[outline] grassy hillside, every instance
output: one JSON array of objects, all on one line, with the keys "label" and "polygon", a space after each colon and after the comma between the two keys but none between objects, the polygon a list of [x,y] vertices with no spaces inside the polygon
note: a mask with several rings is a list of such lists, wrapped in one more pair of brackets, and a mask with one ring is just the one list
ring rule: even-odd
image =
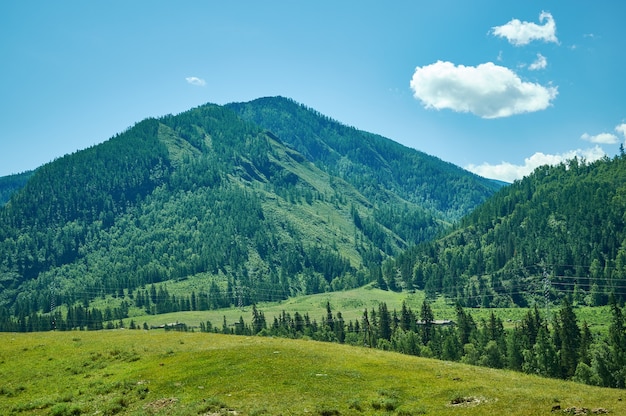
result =
[{"label": "grassy hillside", "polygon": [[626,401],[622,401],[623,391],[599,388],[514,373],[419,358],[375,350],[309,341],[229,336],[213,334],[117,330],[94,332],[54,332],[31,334],[0,334],[0,414],[64,415],[93,414],[165,415],[228,414],[251,415],[490,415],[498,414],[523,415],[567,414],[566,410],[587,408],[589,414],[605,410],[616,415],[626,413]]},{"label": "grassy hillside", "polygon": [[[263,312],[270,323],[273,318],[281,315],[283,311],[292,315],[297,312],[303,315],[307,313],[311,318],[320,321],[326,314],[326,304],[330,303],[332,310],[341,313],[346,321],[361,320],[364,309],[378,309],[379,304],[385,303],[391,311],[400,311],[403,303],[418,312],[425,298],[424,292],[416,291],[412,293],[385,291],[368,285],[356,289],[301,296],[277,302],[262,302],[257,304],[258,309]],[[232,325],[242,317],[249,323],[251,319],[251,307],[238,308],[232,307],[217,310],[176,312],[157,315],[146,315],[142,309],[132,309],[129,318],[123,320],[127,328],[132,319],[138,325],[158,326],[176,322],[184,323],[190,327],[198,327],[201,322],[210,321],[214,326],[221,327],[225,317],[228,324]],[[513,308],[482,308],[466,309],[478,323],[481,319],[488,320],[492,312],[504,322],[505,328],[510,329],[528,313],[529,308],[511,307]],[[606,333],[611,316],[609,306],[601,307],[577,307],[575,311],[580,322],[586,321],[593,333]],[[455,305],[441,296],[431,303],[435,319],[447,320],[456,320]],[[193,290],[198,290],[198,286],[188,282],[179,282],[168,286],[172,293],[187,293]],[[108,298],[94,303],[96,307],[103,309],[107,307],[118,307],[121,299]],[[554,307],[551,313],[557,313]]]},{"label": "grassy hillside", "polygon": [[[424,291],[406,292],[393,292],[374,288],[372,284],[355,289],[299,296],[276,302],[259,302],[257,307],[269,321],[285,312],[293,315],[296,311],[302,315],[307,314],[313,319],[320,321],[326,314],[326,306],[328,302],[334,312],[341,312],[346,322],[361,320],[365,309],[377,309],[381,303],[385,303],[390,311],[401,311],[403,302],[414,311],[419,311],[425,298]],[[221,327],[224,317],[229,325],[235,324],[241,316],[248,324],[252,317],[252,308],[248,306],[242,308],[234,307],[204,311],[191,311],[175,312],[156,315],[147,315],[143,309],[131,307],[128,318],[122,320],[127,328],[132,320],[138,325],[158,326],[176,322],[184,323],[191,328],[197,328],[200,324],[209,321],[215,326]],[[493,313],[503,321],[506,329],[513,328],[532,308],[511,307],[513,308],[469,308],[465,310],[478,322],[485,320]],[[605,334],[611,318],[610,308],[606,306],[580,306],[575,309],[579,322],[586,322],[594,334]],[[430,303],[436,320],[456,319],[455,305],[444,297],[440,297]],[[188,293],[198,289],[200,282],[191,280],[167,285],[171,293]],[[123,299],[106,298],[95,301],[92,305],[101,309],[119,307]],[[558,308],[552,308],[553,315]]]}]

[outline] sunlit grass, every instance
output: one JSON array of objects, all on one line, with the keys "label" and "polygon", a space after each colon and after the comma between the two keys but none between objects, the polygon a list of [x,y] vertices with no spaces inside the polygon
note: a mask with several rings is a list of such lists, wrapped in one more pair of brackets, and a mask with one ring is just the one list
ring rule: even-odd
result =
[{"label": "sunlit grass", "polygon": [[621,401],[624,391],[598,388],[504,371],[474,367],[363,348],[311,341],[155,331],[114,330],[95,332],[57,332],[26,334],[0,334],[0,414],[70,415],[75,414],[187,415],[197,414],[227,414],[228,409],[243,415],[417,415],[421,414],[442,415],[541,415],[550,414],[553,407],[604,408],[615,414],[626,414],[626,402]]},{"label": "sunlit grass", "polygon": [[[296,311],[302,315],[308,313],[311,320],[315,319],[319,322],[326,314],[326,304],[330,303],[333,313],[341,312],[345,322],[361,320],[364,309],[377,309],[380,303],[386,303],[390,311],[400,311],[404,302],[418,315],[425,296],[423,292],[417,291],[413,293],[384,291],[368,285],[357,289],[295,297],[279,302],[262,302],[257,305],[258,309],[263,312],[269,324],[284,311],[293,315]],[[232,325],[242,317],[247,324],[251,322],[251,307],[202,311],[180,312],[158,315],[146,315],[143,310],[136,310],[137,314],[123,321],[127,327],[132,319],[140,327],[144,322],[149,326],[157,326],[170,323],[180,322],[192,327],[199,327],[200,323],[209,321],[215,327],[221,328],[225,317],[228,325]],[[491,313],[503,320],[505,328],[511,328],[527,314],[528,308],[476,308],[467,310],[479,324],[482,319],[488,320]],[[605,333],[610,321],[610,307],[576,307],[575,311],[579,320],[579,325],[586,321],[594,333],[599,332]],[[455,305],[441,296],[432,302],[432,308],[436,319],[456,319]],[[552,317],[559,309],[553,306],[549,311]],[[178,284],[189,284],[184,281],[167,285],[174,287]],[[541,308],[540,313],[545,314],[545,309]]]}]

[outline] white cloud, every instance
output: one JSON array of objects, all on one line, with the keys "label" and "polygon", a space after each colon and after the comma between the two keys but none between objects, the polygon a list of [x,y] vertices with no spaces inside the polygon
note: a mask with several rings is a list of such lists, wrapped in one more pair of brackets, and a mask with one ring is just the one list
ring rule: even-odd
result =
[{"label": "white cloud", "polygon": [[529,66],[529,70],[536,70],[545,69],[547,66],[547,60],[542,54],[538,53],[537,55],[537,59]]},{"label": "white cloud", "polygon": [[626,137],[626,123],[623,123],[615,127],[615,130],[621,134],[622,136]]},{"label": "white cloud", "polygon": [[592,143],[603,144],[613,144],[617,143],[618,139],[614,134],[608,133],[601,133],[593,136],[588,134],[589,133],[585,133],[581,135],[581,139]]},{"label": "white cloud", "polygon": [[517,165],[505,162],[495,165],[484,163],[480,165],[469,164],[466,169],[481,176],[488,178],[495,179],[507,182],[512,182],[530,174],[539,166],[548,165],[556,165],[574,158],[583,159],[588,162],[593,162],[606,156],[606,153],[598,145],[592,148],[572,150],[561,154],[550,155],[538,152],[525,159],[523,165]]},{"label": "white cloud", "polygon": [[492,27],[492,33],[497,36],[506,38],[512,44],[516,46],[521,46],[526,45],[532,41],[537,40],[542,40],[545,42],[550,42],[559,43],[556,34],[556,25],[552,15],[548,12],[543,11],[539,17],[539,22],[544,24],[540,25],[530,22],[522,22],[517,19],[513,19],[504,25]]},{"label": "white cloud", "polygon": [[517,74],[505,67],[488,62],[475,67],[461,65],[457,66],[450,62],[439,61],[433,64],[421,67],[417,67],[410,82],[410,86],[414,93],[415,98],[420,99],[426,108],[443,109],[451,109],[458,112],[469,112],[486,119],[503,117],[546,109],[558,93],[557,87],[545,87],[539,84],[522,81]]},{"label": "white cloud", "polygon": [[202,86],[202,87],[206,85],[206,81],[203,79],[193,76],[191,77],[187,77],[185,78],[187,82],[188,83],[195,86]]}]

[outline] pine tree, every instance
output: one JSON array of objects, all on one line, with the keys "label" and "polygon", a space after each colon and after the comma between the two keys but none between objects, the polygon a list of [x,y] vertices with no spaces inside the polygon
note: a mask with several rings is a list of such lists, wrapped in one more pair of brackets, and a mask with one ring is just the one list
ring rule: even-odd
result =
[{"label": "pine tree", "polygon": [[522,348],[522,343],[520,330],[516,326],[509,334],[507,338],[507,368],[517,371],[521,371],[523,366],[524,358]]},{"label": "pine tree", "polygon": [[257,310],[256,304],[252,304],[252,332],[253,334],[257,334],[266,328],[266,323],[265,318],[262,312]]},{"label": "pine tree", "polygon": [[326,308],[326,313],[325,324],[327,327],[329,331],[334,331],[334,318],[332,313],[332,309],[329,301],[327,301]]},{"label": "pine tree", "polygon": [[457,331],[459,338],[460,345],[464,345],[470,343],[472,335],[477,329],[476,324],[471,315],[464,310],[460,303],[457,303],[456,307],[457,327]]},{"label": "pine tree", "polygon": [[362,320],[363,335],[363,344],[368,347],[373,348],[373,335],[371,326],[370,321],[368,315],[367,308],[365,308],[363,313]]},{"label": "pine tree", "polygon": [[400,328],[405,331],[408,331],[415,328],[415,317],[411,309],[407,306],[405,301],[403,301],[402,306],[400,318]]},{"label": "pine tree", "polygon": [[385,302],[379,303],[379,310],[378,314],[379,320],[379,334],[380,338],[390,341],[392,333],[391,322],[391,317]]},{"label": "pine tree", "polygon": [[337,314],[334,326],[334,331],[338,342],[343,344],[345,341],[346,334],[345,329],[345,323],[343,318],[341,312],[337,312]]},{"label": "pine tree", "polygon": [[433,338],[434,334],[434,315],[430,305],[428,301],[424,300],[422,304],[420,315],[420,329],[422,340],[423,345],[427,345]]},{"label": "pine tree", "polygon": [[609,387],[626,388],[626,324],[623,311],[617,303],[615,299],[611,296],[611,304],[612,318],[609,330],[608,342],[610,354],[606,359],[606,365],[611,374],[611,381]]},{"label": "pine tree", "polygon": [[524,350],[524,358],[523,371],[528,373],[551,377],[558,377],[560,372],[558,356],[548,330],[544,324],[538,330],[536,343],[531,350]]},{"label": "pine tree", "polygon": [[[567,297],[565,297],[557,318],[559,325],[558,325],[560,344],[555,347],[560,351],[560,357],[562,372],[564,378],[570,378],[574,375],[579,359],[579,350],[581,337],[576,316],[573,310],[572,306]],[[555,333],[558,331],[555,326]]]}]

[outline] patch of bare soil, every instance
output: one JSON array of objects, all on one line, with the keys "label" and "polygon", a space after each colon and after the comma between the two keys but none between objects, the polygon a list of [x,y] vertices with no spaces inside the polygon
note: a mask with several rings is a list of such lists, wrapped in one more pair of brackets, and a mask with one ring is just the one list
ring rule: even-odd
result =
[{"label": "patch of bare soil", "polygon": [[225,409],[221,409],[217,412],[207,413],[202,416],[226,416],[224,415],[236,416],[239,414],[238,412],[234,410]]},{"label": "patch of bare soil", "polygon": [[156,413],[175,404],[179,400],[173,397],[171,398],[166,398],[160,399],[146,404],[142,407],[146,410]]},{"label": "patch of bare soil", "polygon": [[589,408],[573,406],[563,409],[559,406],[561,405],[557,405],[552,408],[552,413],[557,411],[564,414],[568,415],[579,416],[594,415],[609,414],[609,410],[602,408],[589,409]]},{"label": "patch of bare soil", "polygon": [[481,397],[470,396],[468,397],[457,397],[451,400],[449,403],[450,406],[459,407],[470,407],[478,405],[487,401],[486,399]]}]

